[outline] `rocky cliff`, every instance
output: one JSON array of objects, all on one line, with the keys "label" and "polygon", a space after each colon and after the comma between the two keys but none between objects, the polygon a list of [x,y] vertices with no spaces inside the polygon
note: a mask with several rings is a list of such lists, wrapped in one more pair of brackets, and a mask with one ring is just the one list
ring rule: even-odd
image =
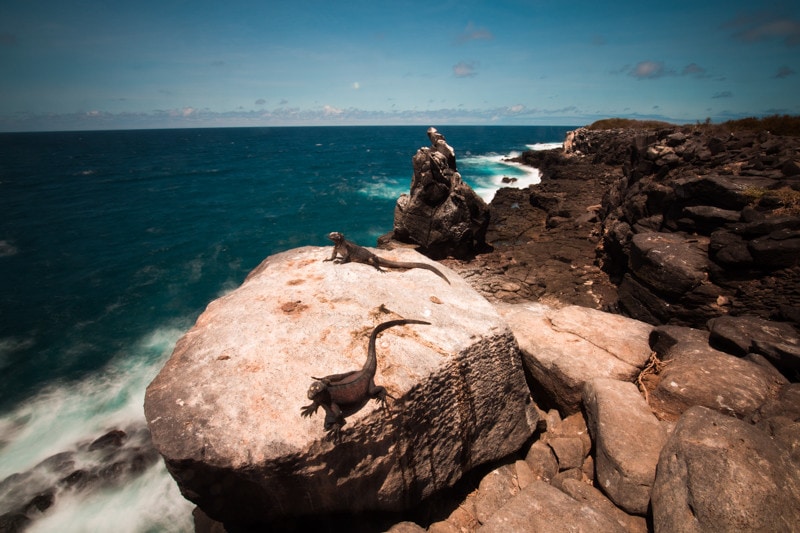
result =
[{"label": "rocky cliff", "polygon": [[[145,408],[155,444],[186,497],[198,503],[197,529],[241,531],[242,524],[293,531],[322,527],[335,531],[449,532],[600,531],[792,531],[800,521],[800,399],[796,241],[797,141],[760,132],[731,134],[688,128],[662,130],[576,131],[568,137],[564,151],[528,152],[520,160],[542,169],[542,183],[527,190],[503,189],[496,195],[485,237],[495,250],[472,258],[440,260],[452,287],[425,270],[379,273],[367,265],[322,263],[329,251],[306,247],[266,259],[238,290],[212,304],[178,344],[169,362],[148,389]],[[378,381],[396,400],[389,414],[370,403],[349,413],[341,442],[326,441],[322,418],[299,418],[310,376],[360,367],[366,337],[375,323],[400,316],[432,322],[385,332],[379,341]],[[425,261],[417,252],[403,247],[378,253],[402,260]]]}]

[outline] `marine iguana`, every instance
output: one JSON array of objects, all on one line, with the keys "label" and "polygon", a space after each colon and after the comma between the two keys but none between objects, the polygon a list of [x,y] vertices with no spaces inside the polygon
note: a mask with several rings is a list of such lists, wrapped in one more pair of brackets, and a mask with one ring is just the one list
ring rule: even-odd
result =
[{"label": "marine iguana", "polygon": [[409,324],[418,324],[431,325],[425,321],[409,319],[400,319],[385,322],[376,326],[370,336],[366,361],[360,370],[326,376],[321,378],[311,377],[315,380],[308,389],[307,396],[313,402],[301,408],[301,417],[310,417],[322,406],[326,414],[323,428],[328,432],[328,438],[338,439],[341,427],[346,423],[342,411],[342,407],[354,407],[364,403],[370,399],[376,399],[386,408],[387,391],[384,387],[375,385],[374,378],[377,369],[376,342],[377,336],[383,331],[394,326]]},{"label": "marine iguana", "polygon": [[[428,270],[436,274],[450,284],[449,280],[436,268],[426,263],[418,262],[400,262],[382,258],[363,247],[346,240],[343,234],[338,232],[330,232],[328,237],[334,244],[333,252],[330,258],[323,261],[333,261],[339,264],[350,262],[356,262],[374,266],[379,271],[383,272],[382,267],[411,269],[412,268],[419,268]],[[337,255],[341,256],[337,260]]]}]

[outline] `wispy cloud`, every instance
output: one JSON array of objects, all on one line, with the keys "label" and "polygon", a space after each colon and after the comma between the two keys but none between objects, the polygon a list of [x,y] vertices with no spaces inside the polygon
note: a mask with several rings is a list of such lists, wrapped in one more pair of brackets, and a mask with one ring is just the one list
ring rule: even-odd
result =
[{"label": "wispy cloud", "polygon": [[745,43],[756,43],[775,39],[783,41],[786,46],[795,46],[800,44],[800,21],[780,12],[766,10],[752,13],[744,13],[722,26],[733,30],[732,38]]},{"label": "wispy cloud", "polygon": [[629,70],[629,75],[639,79],[657,79],[672,73],[665,66],[663,62],[657,61],[642,61]]},{"label": "wispy cloud", "polygon": [[722,91],[714,94],[711,98],[713,99],[717,99],[732,98],[734,94],[730,91]]},{"label": "wispy cloud", "polygon": [[773,77],[777,79],[783,79],[791,76],[797,73],[793,69],[787,66],[781,66]]},{"label": "wispy cloud", "polygon": [[646,60],[638,63],[632,67],[627,66],[622,68],[619,72],[624,72],[633,77],[639,79],[656,79],[668,76],[690,76],[698,79],[710,77],[705,69],[696,63],[691,63],[687,65],[679,72],[673,68],[668,66],[663,61],[656,61]]},{"label": "wispy cloud", "polygon": [[473,22],[469,22],[465,29],[459,34],[456,40],[459,43],[463,43],[476,40],[490,40],[494,38],[493,34],[485,28],[475,26]]},{"label": "wispy cloud", "polygon": [[685,67],[682,72],[682,75],[693,76],[693,77],[702,78],[707,77],[706,69],[700,66],[695,63],[691,63]]},{"label": "wispy cloud", "polygon": [[478,63],[472,62],[464,62],[462,61],[453,66],[453,70],[454,76],[460,78],[469,77],[473,77],[477,75],[476,68]]}]

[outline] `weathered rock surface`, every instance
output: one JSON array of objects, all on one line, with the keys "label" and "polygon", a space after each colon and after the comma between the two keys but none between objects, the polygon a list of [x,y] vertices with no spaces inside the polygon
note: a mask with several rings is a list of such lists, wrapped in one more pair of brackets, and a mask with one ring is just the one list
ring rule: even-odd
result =
[{"label": "weathered rock surface", "polygon": [[752,316],[722,316],[709,320],[708,327],[710,334],[709,344],[719,349],[738,356],[743,356],[753,352],[764,356],[788,377],[795,377],[800,376],[800,333],[789,323],[772,321]]},{"label": "weathered rock surface", "polygon": [[[713,349],[708,344],[708,332],[687,328],[663,326],[655,329],[651,340],[659,358],[666,363],[657,384],[650,397],[651,405],[665,415],[679,415],[692,406],[702,406],[735,416],[742,417],[750,414],[767,401],[776,397],[786,380],[772,368]],[[669,340],[660,339],[665,335]]]},{"label": "weathered rock surface", "polygon": [[492,214],[486,239],[495,251],[481,254],[467,261],[448,259],[444,261],[491,301],[514,303],[522,301],[537,301],[554,304],[571,304],[598,309],[614,308],[617,300],[617,290],[596,260],[596,250],[601,241],[601,222],[598,216],[602,195],[621,173],[619,168],[566,158],[557,150],[524,152],[518,161],[540,169],[541,183],[526,189],[500,189],[490,204]]},{"label": "weathered rock surface", "polygon": [[661,453],[652,498],[654,532],[691,532],[712,531],[729,532],[752,531],[795,531],[800,523],[800,465],[792,461],[789,453],[766,434],[751,425],[737,419],[703,407],[693,407],[684,413]]},{"label": "weathered rock surface", "polygon": [[[436,491],[451,486],[468,470],[517,450],[536,428],[537,414],[526,385],[516,341],[491,305],[451,272],[451,286],[423,269],[380,273],[369,265],[323,263],[330,249],[307,247],[268,257],[237,290],[211,303],[192,329],[179,340],[169,361],[147,389],[145,411],[155,445],[184,494],[214,520],[249,525],[287,516],[376,510],[397,511],[413,506]],[[312,377],[358,369],[365,362],[367,337],[376,324],[397,317],[423,319],[432,323],[391,328],[378,337],[378,382],[395,398],[387,414],[374,401],[348,416],[340,444],[325,440],[322,413],[305,420],[299,416]],[[422,255],[408,249],[377,253],[401,261],[428,261]]]},{"label": "weathered rock surface", "polygon": [[586,383],[583,389],[583,398],[588,420],[588,425],[594,440],[596,452],[596,480],[599,487],[620,507],[630,513],[644,516],[647,512],[659,454],[667,438],[667,430],[653,414],[634,384],[605,378],[598,378]]},{"label": "weathered rock surface", "polygon": [[521,533],[533,531],[545,533],[556,532],[623,532],[627,531],[618,522],[599,511],[569,496],[556,488],[541,481],[535,481],[529,485],[492,516],[484,525],[476,530],[481,533]]},{"label": "weathered rock surface", "polygon": [[701,128],[677,127],[653,131],[605,131],[575,130],[570,148],[574,154],[620,164],[623,174],[605,193],[600,214],[603,228],[602,259],[604,269],[619,283],[619,306],[627,315],[656,324],[674,324],[701,327],[710,319],[727,314],[752,314],[766,319],[797,316],[800,301],[800,182],[790,169],[800,150],[800,141],[793,137],[779,137],[764,131],[717,132]]},{"label": "weathered rock surface", "polygon": [[395,210],[393,237],[402,242],[417,244],[431,257],[469,257],[486,248],[485,236],[490,217],[489,207],[462,179],[457,169],[455,151],[447,143],[443,135],[434,128],[429,128],[428,133],[432,146],[420,148],[412,160],[414,172],[409,194],[400,195]]},{"label": "weathered rock surface", "polygon": [[633,381],[650,358],[651,350],[647,340],[652,327],[648,324],[624,317],[577,306],[554,308],[538,304],[498,304],[497,309],[508,323],[518,340],[525,364],[541,390],[534,390],[534,395],[545,403],[550,402],[567,414],[579,411],[581,404],[582,390],[584,383],[596,377],[607,377],[623,381]]}]

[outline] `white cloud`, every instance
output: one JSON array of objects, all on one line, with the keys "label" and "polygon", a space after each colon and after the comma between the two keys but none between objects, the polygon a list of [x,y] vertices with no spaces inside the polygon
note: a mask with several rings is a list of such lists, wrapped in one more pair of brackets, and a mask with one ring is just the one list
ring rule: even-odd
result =
[{"label": "white cloud", "polygon": [[354,90],[359,90],[360,88],[360,83],[357,81],[353,83],[352,86]]},{"label": "white cloud", "polygon": [[467,26],[461,34],[457,37],[457,42],[462,43],[475,40],[489,40],[493,39],[493,34],[485,28],[476,26],[470,21]]},{"label": "white cloud", "polygon": [[795,46],[800,44],[800,21],[787,17],[780,13],[764,10],[759,12],[744,14],[729,22],[724,26],[735,30],[733,37],[741,42],[750,43],[762,42],[774,39],[782,40],[786,46]]},{"label": "white cloud", "polygon": [[473,77],[477,75],[475,71],[476,63],[472,62],[463,62],[463,61],[453,66],[453,72],[455,76],[460,78],[467,77]]},{"label": "white cloud", "polygon": [[668,73],[663,62],[655,61],[641,61],[628,73],[632,76],[641,79],[653,79],[662,77]]},{"label": "white cloud", "polygon": [[323,108],[323,115],[328,116],[338,116],[342,115],[344,111],[343,110],[329,105],[325,105]]}]

